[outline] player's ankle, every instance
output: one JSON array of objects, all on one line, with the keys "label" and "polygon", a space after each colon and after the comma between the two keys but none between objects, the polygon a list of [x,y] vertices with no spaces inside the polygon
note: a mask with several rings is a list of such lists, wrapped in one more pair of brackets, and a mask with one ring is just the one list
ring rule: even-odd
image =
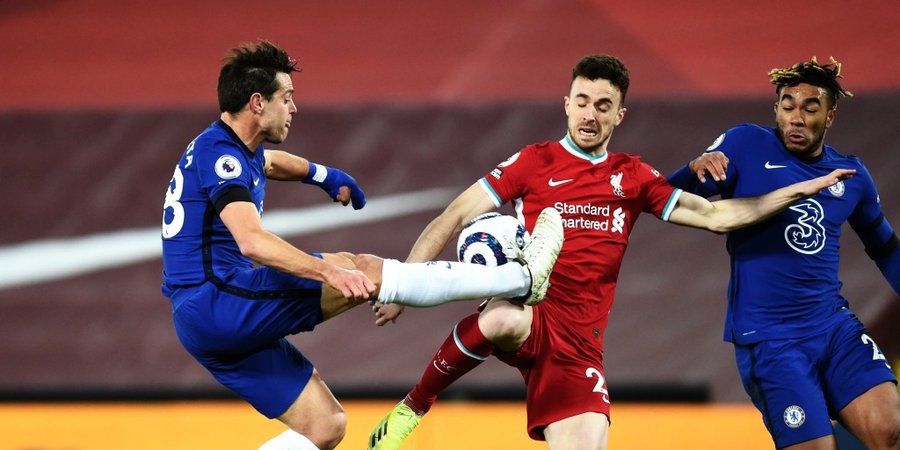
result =
[{"label": "player's ankle", "polygon": [[407,395],[401,402],[410,408],[413,412],[419,416],[424,416],[430,409],[431,403],[423,406],[418,404],[414,401]]}]

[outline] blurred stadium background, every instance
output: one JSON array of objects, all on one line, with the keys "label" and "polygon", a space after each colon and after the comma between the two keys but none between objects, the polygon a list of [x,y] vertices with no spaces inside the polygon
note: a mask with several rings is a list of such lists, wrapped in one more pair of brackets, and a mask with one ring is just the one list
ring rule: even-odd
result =
[{"label": "blurred stadium background", "polygon": [[[186,143],[218,116],[214,87],[222,56],[231,45],[261,37],[277,42],[298,58],[303,71],[294,77],[299,110],[285,149],[353,173],[372,202],[363,212],[346,211],[327,202],[319,190],[282,184],[270,184],[266,221],[304,250],[369,252],[402,260],[421,230],[452,196],[525,144],[560,138],[566,130],[562,105],[573,64],[586,53],[610,53],[621,57],[633,74],[626,119],[612,141],[611,150],[638,154],[666,174],[706,148],[724,129],[741,122],[771,123],[772,90],[766,71],[812,57],[834,56],[844,64],[845,86],[857,96],[843,102],[827,143],[866,161],[877,182],[889,220],[900,225],[900,159],[895,138],[900,100],[900,4],[880,1],[856,5],[830,0],[798,9],[773,0],[736,5],[708,0],[685,4],[644,0],[614,3],[589,0],[326,2],[276,0],[257,5],[232,0],[212,1],[9,0],[0,9],[0,80],[0,131],[7,161],[0,169],[0,185],[9,196],[0,241],[0,419],[10,430],[0,434],[0,448],[138,448],[113,440],[47,441],[42,428],[25,426],[87,411],[99,401],[115,401],[100,422],[121,416],[123,405],[186,400],[205,416],[204,401],[231,398],[183,351],[171,328],[169,303],[160,293],[159,226],[165,186]],[[610,441],[624,447],[629,423],[660,430],[667,418],[696,414],[692,409],[628,415],[630,401],[710,404],[712,417],[730,418],[725,409],[742,409],[749,419],[739,421],[769,442],[742,392],[728,345],[720,340],[728,262],[721,236],[668,226],[649,216],[637,227],[623,270],[606,342],[608,382],[623,415]],[[352,417],[370,399],[398,399],[419,377],[423,366],[455,322],[475,309],[472,303],[458,303],[427,310],[408,310],[396,324],[378,329],[365,306],[292,339],[313,361],[339,397],[351,404],[351,433],[340,448],[360,448],[368,428],[386,408]],[[846,296],[889,356],[900,355],[898,300],[848,228],[842,270]],[[446,396],[463,400],[519,401],[525,393],[517,372],[492,359],[459,382]],[[484,432],[523,439],[522,424]],[[177,439],[157,442],[156,448],[195,448]],[[157,433],[172,433],[160,416],[148,426]],[[685,434],[695,440],[717,427],[704,427]],[[250,413],[254,425],[273,426]]]}]

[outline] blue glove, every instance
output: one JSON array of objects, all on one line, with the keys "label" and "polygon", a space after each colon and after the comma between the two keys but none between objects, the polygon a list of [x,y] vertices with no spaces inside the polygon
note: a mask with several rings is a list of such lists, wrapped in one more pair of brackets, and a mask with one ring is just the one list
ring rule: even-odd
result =
[{"label": "blue glove", "polygon": [[336,201],[338,196],[340,187],[345,186],[350,190],[351,203],[354,209],[360,209],[364,207],[366,203],[365,195],[354,178],[348,174],[338,169],[318,164],[310,163],[310,167],[309,172],[305,178],[301,180],[303,183],[317,185],[328,193],[329,197]]}]

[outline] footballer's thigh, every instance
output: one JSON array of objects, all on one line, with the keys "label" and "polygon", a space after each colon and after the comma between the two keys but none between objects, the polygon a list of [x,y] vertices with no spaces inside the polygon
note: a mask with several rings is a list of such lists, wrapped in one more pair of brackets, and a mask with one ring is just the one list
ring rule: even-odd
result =
[{"label": "footballer's thigh", "polygon": [[483,334],[502,351],[510,352],[518,350],[530,335],[533,318],[533,307],[514,302],[501,298],[494,298],[487,302],[481,311],[478,318],[478,325]]},{"label": "footballer's thigh", "polygon": [[897,390],[897,385],[892,382],[888,381],[873,387],[852,401],[839,412],[840,421],[871,450],[900,448],[900,397]]},{"label": "footballer's thigh", "polygon": [[866,334],[865,329],[855,316],[851,315],[835,329],[834,345],[829,349],[832,363],[826,369],[826,387],[829,397],[836,408],[841,408],[838,414],[841,422],[871,450],[892,448],[896,449],[900,448],[900,398],[897,391],[897,380],[884,355],[872,338]]},{"label": "footballer's thigh", "polygon": [[546,426],[544,430],[544,436],[550,449],[555,450],[605,450],[607,446],[609,423],[608,417],[602,413],[594,412],[586,412],[557,421]]},{"label": "footballer's thigh", "polygon": [[[376,290],[370,295],[370,299],[376,299],[381,287],[383,259],[372,255],[342,252],[340,253],[323,253],[322,256],[324,260],[343,268],[362,271],[377,286]],[[340,314],[364,302],[347,299],[340,291],[324,283],[322,284],[321,307],[324,321]]]}]

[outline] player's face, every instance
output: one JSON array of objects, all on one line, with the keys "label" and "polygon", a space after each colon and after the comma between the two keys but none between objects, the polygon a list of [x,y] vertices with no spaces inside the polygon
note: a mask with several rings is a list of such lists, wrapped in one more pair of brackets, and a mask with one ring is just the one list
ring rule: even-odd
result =
[{"label": "player's face", "polygon": [[262,110],[260,121],[262,133],[266,142],[278,144],[283,142],[286,138],[288,133],[293,114],[297,111],[296,106],[292,99],[293,91],[292,81],[289,75],[285,73],[277,73],[276,78],[280,87],[273,95],[271,100],[262,100]]},{"label": "player's face", "polygon": [[568,133],[573,142],[583,150],[596,156],[605,153],[607,145],[615,127],[622,121],[625,111],[621,104],[621,92],[607,80],[603,79],[592,80],[582,77],[577,77],[573,82],[569,94],[565,99],[565,108],[567,116],[567,127]]},{"label": "player's face", "polygon": [[822,151],[826,131],[832,125],[835,114],[835,109],[831,107],[828,91],[823,88],[804,83],[793,86],[786,86],[781,89],[778,101],[775,105],[775,117],[778,135],[785,147],[796,156],[805,158],[818,156]]}]

